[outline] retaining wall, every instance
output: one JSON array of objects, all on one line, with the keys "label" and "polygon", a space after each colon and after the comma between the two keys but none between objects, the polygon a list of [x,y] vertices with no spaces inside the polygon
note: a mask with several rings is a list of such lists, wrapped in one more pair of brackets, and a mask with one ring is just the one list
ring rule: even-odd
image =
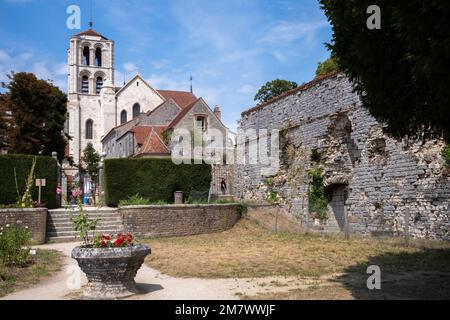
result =
[{"label": "retaining wall", "polygon": [[46,230],[47,208],[34,208],[32,209],[0,209],[0,226],[5,228],[7,224],[20,224],[29,228],[32,234],[32,244],[44,244],[46,237]]},{"label": "retaining wall", "polygon": [[155,206],[139,206],[121,207],[119,210],[122,216],[124,226],[126,231],[130,232],[139,237],[165,237],[186,236],[211,233],[225,231],[231,229],[236,223],[241,218],[235,204],[208,204],[206,205],[177,205]]}]

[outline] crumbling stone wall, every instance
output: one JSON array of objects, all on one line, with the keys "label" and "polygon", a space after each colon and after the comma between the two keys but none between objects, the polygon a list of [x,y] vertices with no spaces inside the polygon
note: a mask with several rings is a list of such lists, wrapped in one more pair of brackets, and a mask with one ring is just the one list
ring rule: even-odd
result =
[{"label": "crumbling stone wall", "polygon": [[[443,142],[438,140],[411,144],[397,141],[383,134],[381,125],[363,108],[357,94],[353,92],[351,84],[343,74],[332,74],[307,84],[274,100],[243,113],[240,123],[240,133],[252,128],[258,132],[256,140],[267,138],[259,133],[263,129],[280,129],[280,166],[277,172],[267,175],[267,166],[258,164],[236,165],[235,195],[247,201],[264,201],[270,188],[280,194],[284,211],[293,216],[305,227],[310,226],[311,220],[308,210],[308,170],[314,166],[322,166],[330,202],[328,209],[328,229],[342,231],[347,223],[350,231],[370,235],[402,235],[407,233],[413,237],[450,240],[449,202],[450,194],[450,178],[441,154]],[[253,143],[242,139],[237,147],[248,148],[242,144]],[[268,177],[274,182],[271,187],[267,182]]]}]

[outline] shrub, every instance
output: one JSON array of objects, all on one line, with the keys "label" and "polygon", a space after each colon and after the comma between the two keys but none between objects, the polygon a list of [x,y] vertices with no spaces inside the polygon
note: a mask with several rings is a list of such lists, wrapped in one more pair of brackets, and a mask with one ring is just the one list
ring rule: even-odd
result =
[{"label": "shrub", "polygon": [[246,216],[246,215],[248,211],[248,206],[244,203],[242,202],[236,205],[236,210],[242,219],[243,218]]},{"label": "shrub", "polygon": [[27,227],[22,226],[18,225],[7,225],[0,228],[0,260],[6,265],[15,265],[24,266],[28,260],[29,254],[30,249],[29,249],[31,234]]},{"label": "shrub", "polygon": [[190,195],[185,201],[184,203],[187,204],[207,204],[209,203],[207,199],[198,199],[192,198]]},{"label": "shrub", "polygon": [[220,204],[230,204],[235,203],[237,202],[232,199],[220,199],[218,200],[217,200],[213,203]]},{"label": "shrub", "polygon": [[107,205],[115,207],[119,204],[120,200],[127,199],[137,193],[152,202],[163,201],[170,203],[174,203],[174,191],[182,191],[186,196],[202,193],[204,197],[208,195],[211,179],[211,166],[206,164],[194,165],[183,164],[179,165],[175,165],[169,157],[162,159],[109,159],[105,161],[104,167],[106,191],[105,193]]},{"label": "shrub", "polygon": [[442,151],[442,154],[441,152],[443,159],[444,159],[447,166],[450,166],[450,145],[448,144],[446,144],[446,145]]},{"label": "shrub", "polygon": [[321,168],[314,168],[309,171],[310,182],[310,186],[308,194],[309,211],[311,214],[315,212],[315,217],[320,220],[324,220],[327,219],[327,210],[328,200],[324,184],[323,171]]},{"label": "shrub", "polygon": [[119,206],[123,207],[124,206],[133,206],[146,205],[150,205],[151,203],[150,199],[144,198],[138,193],[134,195],[127,198],[129,199],[119,201]]},{"label": "shrub", "polygon": [[[49,208],[55,208],[56,204],[56,198],[55,191],[57,187],[57,171],[58,169],[56,160],[51,157],[46,157],[23,155],[0,155],[0,170],[1,174],[0,185],[0,204],[8,206],[17,204],[18,198],[14,170],[16,173],[19,192],[22,195],[26,189],[27,179],[32,167],[33,159],[37,159],[33,178],[46,179],[46,187],[42,187],[42,202]],[[33,200],[37,201],[38,195],[38,189],[33,182],[31,189],[31,196]]]}]

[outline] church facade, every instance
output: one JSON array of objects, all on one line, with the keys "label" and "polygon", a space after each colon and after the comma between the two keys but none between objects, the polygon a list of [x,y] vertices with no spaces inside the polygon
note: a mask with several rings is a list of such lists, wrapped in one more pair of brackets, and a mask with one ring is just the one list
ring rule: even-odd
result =
[{"label": "church facade", "polygon": [[202,121],[203,126],[221,130],[226,138],[229,132],[220,119],[220,108],[216,107],[214,112],[202,98],[197,98],[192,92],[155,89],[138,74],[121,87],[114,86],[115,59],[114,50],[115,42],[90,29],[71,37],[68,53],[68,113],[65,132],[71,137],[65,155],[72,159],[74,165],[64,164],[65,173],[72,180],[78,180],[79,174],[78,164],[82,163],[83,151],[90,142],[99,153],[103,153],[109,158],[161,156],[170,156],[170,146],[163,142],[163,131],[177,127],[191,129]]}]

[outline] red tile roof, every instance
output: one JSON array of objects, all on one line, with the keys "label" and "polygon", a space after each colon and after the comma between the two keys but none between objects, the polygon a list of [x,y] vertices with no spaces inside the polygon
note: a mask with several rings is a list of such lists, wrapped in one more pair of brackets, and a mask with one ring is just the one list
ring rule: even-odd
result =
[{"label": "red tile roof", "polygon": [[186,107],[192,103],[197,100],[196,96],[190,92],[181,91],[167,90],[157,90],[159,94],[165,98],[167,100],[171,98],[182,108]]},{"label": "red tile roof", "polygon": [[139,151],[136,155],[138,157],[144,155],[170,155],[170,151],[163,141],[162,134],[166,128],[161,126],[159,127],[150,126],[146,128],[148,129],[143,129],[143,132],[149,130],[149,133],[146,138]]},{"label": "red tile roof", "polygon": [[136,138],[136,143],[139,145],[143,145],[146,139],[151,132],[152,131],[152,127],[148,126],[137,126],[130,130],[130,131],[134,132],[135,140]]},{"label": "red tile roof", "polygon": [[95,36],[100,37],[105,40],[107,40],[109,39],[105,37],[92,29],[89,29],[76,35],[77,36],[81,36],[85,35],[90,36]]}]

